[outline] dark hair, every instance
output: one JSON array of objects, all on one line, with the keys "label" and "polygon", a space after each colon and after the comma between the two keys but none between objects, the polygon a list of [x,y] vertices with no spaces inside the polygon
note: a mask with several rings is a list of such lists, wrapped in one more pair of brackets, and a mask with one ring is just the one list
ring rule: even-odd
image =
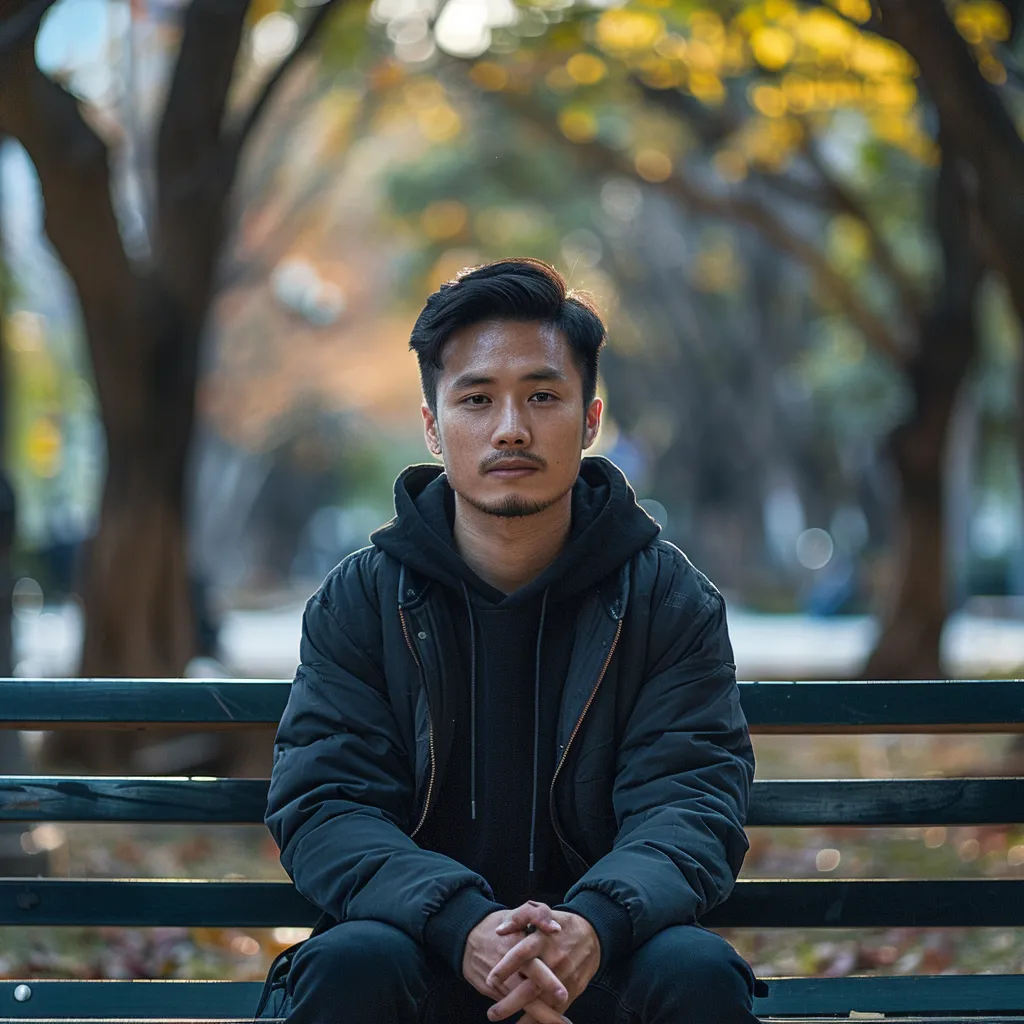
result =
[{"label": "dark hair", "polygon": [[587,408],[596,394],[599,351],[605,339],[606,329],[591,298],[585,293],[568,290],[562,274],[539,259],[521,257],[507,259],[461,271],[428,298],[412,330],[409,347],[417,354],[424,396],[431,410],[435,412],[439,372],[443,367],[440,356],[443,345],[454,331],[473,324],[497,320],[538,321],[559,329],[566,338],[582,378],[584,404]]}]

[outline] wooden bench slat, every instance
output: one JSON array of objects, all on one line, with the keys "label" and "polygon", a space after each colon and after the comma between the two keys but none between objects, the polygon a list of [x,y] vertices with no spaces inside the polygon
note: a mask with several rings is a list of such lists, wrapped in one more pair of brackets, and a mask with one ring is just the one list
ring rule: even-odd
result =
[{"label": "wooden bench slat", "polygon": [[731,898],[701,919],[709,927],[801,928],[922,927],[1014,927],[1024,920],[1024,880],[1004,879],[907,880],[863,880],[833,879],[825,880],[763,880],[738,882]]},{"label": "wooden bench slat", "polygon": [[[887,826],[1006,824],[1024,822],[1024,778],[978,778],[966,779],[852,780],[776,780],[755,782],[748,826],[812,826],[816,825]],[[0,776],[0,820],[232,824],[263,823],[268,781],[261,779],[225,779],[57,776]]]},{"label": "wooden bench slat", "polygon": [[794,826],[839,825],[858,827],[939,825],[1009,824],[1024,821],[1024,778],[1012,778],[840,780],[775,780],[755,782],[747,824],[751,826]]},{"label": "wooden bench slat", "polygon": [[[1024,731],[1024,680],[924,681],[867,682],[740,682],[740,693],[745,712],[754,731],[791,733],[852,732],[930,732],[950,731],[1002,733]],[[0,707],[4,708],[0,728],[45,729],[76,727],[116,729],[136,729],[159,725],[200,726],[205,730],[244,728],[278,723],[292,685],[286,680],[0,679]]]},{"label": "wooden bench slat", "polygon": [[[755,1001],[755,1010],[761,1016],[848,1014],[851,1009],[897,1014],[1012,1014],[1024,1005],[1024,975],[944,975],[936,976],[861,976],[837,978],[768,978],[770,994]],[[184,1021],[196,1019],[234,1020],[253,1013],[263,983],[208,981],[85,981],[29,979],[32,999],[16,1004],[12,994],[19,981],[0,981],[0,1013],[16,1020],[97,1016]]]},{"label": "wooden bench slat", "polygon": [[[710,927],[843,928],[911,926],[918,927],[1012,927],[1024,920],[1024,879],[896,880],[811,880],[740,880],[730,900],[702,919]],[[319,914],[288,882],[138,879],[128,880],[0,879],[0,925],[77,925],[249,927],[311,926]]]},{"label": "wooden bench slat", "polygon": [[215,824],[239,824],[262,823],[267,801],[268,779],[204,778],[89,777],[79,776],[0,776],[0,821],[109,822]]}]

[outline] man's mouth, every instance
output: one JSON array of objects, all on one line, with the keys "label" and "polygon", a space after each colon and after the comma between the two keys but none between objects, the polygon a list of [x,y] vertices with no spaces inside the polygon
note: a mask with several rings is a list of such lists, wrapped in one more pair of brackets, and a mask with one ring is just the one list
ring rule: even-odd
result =
[{"label": "man's mouth", "polygon": [[486,471],[488,475],[493,475],[503,479],[514,479],[524,477],[538,471],[540,467],[537,463],[531,461],[515,459],[509,459],[498,462]]}]

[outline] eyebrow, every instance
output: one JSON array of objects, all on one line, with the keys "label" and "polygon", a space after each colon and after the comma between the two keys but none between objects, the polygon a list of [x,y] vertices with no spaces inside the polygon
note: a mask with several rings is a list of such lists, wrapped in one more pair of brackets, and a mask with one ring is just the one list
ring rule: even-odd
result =
[{"label": "eyebrow", "polygon": [[[544,366],[525,374],[519,378],[521,382],[564,381],[568,378],[563,372],[553,366]],[[495,377],[467,372],[456,378],[451,385],[452,390],[460,390],[477,386],[490,385],[498,383]]]}]

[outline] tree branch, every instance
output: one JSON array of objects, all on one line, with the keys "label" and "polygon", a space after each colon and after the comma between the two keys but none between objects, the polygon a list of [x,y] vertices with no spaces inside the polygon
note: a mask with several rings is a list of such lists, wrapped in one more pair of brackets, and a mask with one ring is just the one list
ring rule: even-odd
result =
[{"label": "tree branch", "polygon": [[138,316],[139,281],[125,253],[112,202],[107,148],[82,116],[75,97],[41,73],[35,64],[31,38],[5,61],[3,86],[0,90],[0,133],[7,133],[23,144],[39,176],[45,208],[44,228],[76,289],[92,353],[103,418],[132,405],[131,396],[121,395],[119,383],[128,367],[137,361],[139,345],[128,351],[119,341],[133,334],[124,327]]},{"label": "tree branch", "polygon": [[159,129],[156,150],[156,211],[155,250],[161,279],[176,302],[195,321],[202,319],[208,299],[213,269],[223,238],[223,210],[232,181],[220,135],[237,52],[240,45],[248,0],[192,0],[185,13],[182,40]]},{"label": "tree branch", "polygon": [[[670,179],[655,186],[692,211],[709,216],[728,220],[754,228],[769,244],[793,257],[808,269],[823,292],[837,303],[873,346],[900,367],[905,363],[906,356],[900,341],[889,329],[885,322],[868,307],[845,278],[830,265],[825,255],[813,244],[792,229],[767,206],[753,199],[715,192],[701,186],[678,170]],[[622,153],[596,140],[572,145],[573,151],[604,172],[634,177],[635,170],[631,161]],[[496,94],[512,111],[560,144],[566,141],[551,118],[544,115],[531,103],[508,93]]]},{"label": "tree branch", "polygon": [[867,231],[873,257],[878,266],[886,275],[900,299],[908,319],[912,321],[920,317],[924,307],[924,300],[917,286],[903,270],[873,217],[859,198],[843,183],[838,179],[824,161],[810,134],[805,134],[806,144],[803,148],[804,154],[820,177],[831,200],[832,208],[855,218]]},{"label": "tree branch", "polygon": [[[805,204],[809,201],[825,209],[848,214],[862,223],[870,240],[873,256],[878,267],[888,278],[909,319],[917,318],[923,307],[923,300],[914,284],[903,271],[868,210],[835,176],[823,161],[813,142],[812,134],[804,125],[806,143],[801,151],[820,180],[821,189],[810,188],[807,183],[795,181],[782,174],[758,174],[757,179],[773,190]],[[656,90],[634,77],[634,82],[646,100],[685,120],[695,128],[706,145],[716,146],[742,127],[742,121],[734,111],[718,110],[714,112],[676,90]]]},{"label": "tree branch", "polygon": [[32,0],[19,7],[18,0],[0,0],[0,58],[4,57],[24,42],[35,39],[42,19],[50,8],[55,4],[57,0]]},{"label": "tree branch", "polygon": [[1020,242],[1024,232],[1024,144],[1011,117],[993,86],[983,78],[968,46],[956,30],[943,4],[935,0],[872,0],[890,36],[915,59],[940,118],[943,137],[973,169],[975,180],[972,197],[991,242],[997,268],[1004,276],[1019,316],[1024,317],[1024,264]]},{"label": "tree branch", "polygon": [[293,48],[281,61],[264,83],[262,89],[249,110],[231,134],[229,146],[231,164],[236,165],[246,141],[278,86],[293,65],[306,53],[316,40],[329,15],[337,5],[340,0],[324,0],[307,21],[301,36]]}]

